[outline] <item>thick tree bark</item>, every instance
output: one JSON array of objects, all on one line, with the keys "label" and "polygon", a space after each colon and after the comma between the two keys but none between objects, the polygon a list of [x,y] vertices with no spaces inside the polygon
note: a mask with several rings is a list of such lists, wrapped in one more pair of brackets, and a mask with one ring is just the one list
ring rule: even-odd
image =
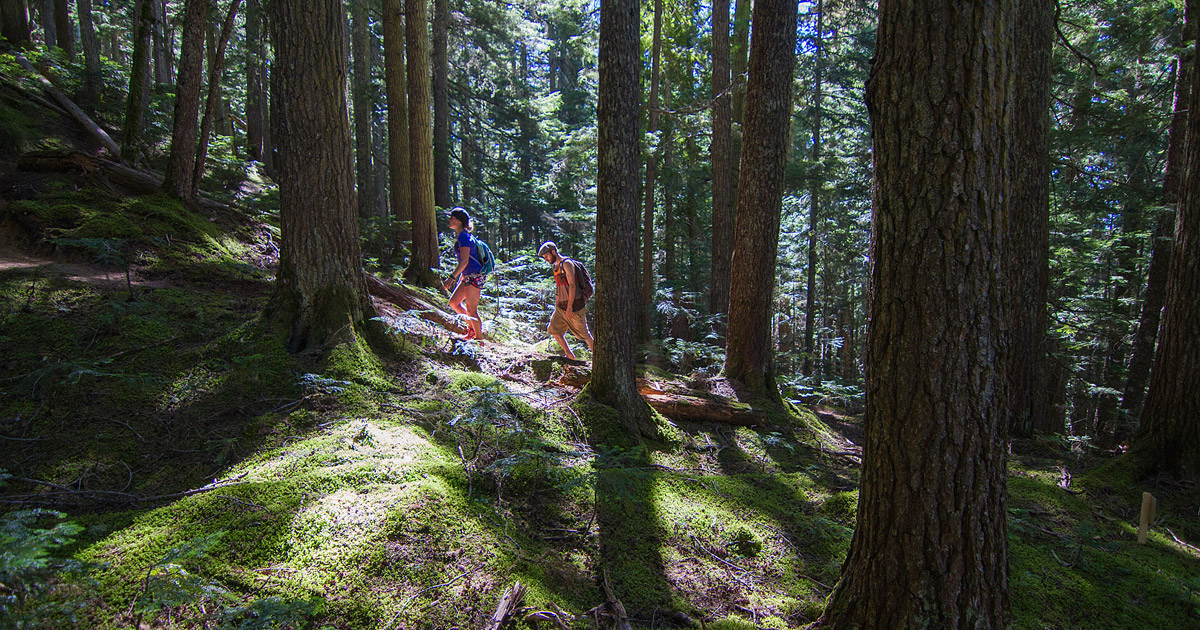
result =
[{"label": "thick tree bark", "polygon": [[77,4],[80,28],[81,43],[83,51],[85,67],[83,87],[84,98],[92,102],[98,100],[100,87],[100,51],[92,13],[91,0],[79,0]]},{"label": "thick tree bark", "polygon": [[[733,172],[731,148],[731,128],[732,118],[731,97],[727,93],[730,83],[729,0],[714,0],[712,7],[713,38],[712,43],[712,64],[713,124],[710,150],[712,169],[712,204],[711,283],[709,310],[713,315],[726,314],[729,302],[731,263],[733,244]],[[724,326],[720,325],[717,333],[723,336]]]},{"label": "thick tree bark", "polygon": [[638,111],[640,100],[638,27],[640,18],[637,0],[609,0],[601,5],[597,118],[599,130],[596,235],[595,349],[590,394],[598,401],[616,409],[632,435],[657,436],[646,402],[637,393],[635,371],[635,337],[629,333],[636,329],[638,305],[637,269],[638,183],[639,160],[638,141]]},{"label": "thick tree bark", "polygon": [[[1175,227],[1174,243],[1170,260],[1160,337],[1151,373],[1149,389],[1135,446],[1143,463],[1148,469],[1169,471],[1178,475],[1195,475],[1200,468],[1200,370],[1195,369],[1200,363],[1200,110],[1200,89],[1190,89],[1189,106],[1184,162]],[[1200,16],[1200,0],[1187,0],[1186,19],[1192,23]],[[1200,86],[1200,63],[1193,63],[1190,71],[1192,87]]]},{"label": "thick tree bark", "polygon": [[57,45],[63,50],[69,60],[74,60],[75,51],[74,38],[74,29],[71,20],[68,0],[54,0],[54,22]]},{"label": "thick tree bark", "polygon": [[372,162],[371,131],[372,107],[370,95],[371,87],[371,72],[369,46],[369,36],[370,24],[368,0],[352,0],[351,42],[353,62],[353,80],[352,87],[354,148],[359,219],[375,216],[373,193],[374,187],[374,170]]},{"label": "thick tree bark", "polygon": [[389,163],[389,187],[392,221],[395,228],[394,250],[398,250],[412,239],[412,228],[409,136],[404,38],[404,32],[402,0],[383,0],[383,34],[386,100],[388,105],[387,112]]},{"label": "thick tree bark", "polygon": [[432,26],[432,42],[431,59],[433,88],[433,137],[434,203],[441,208],[448,208],[452,206],[450,178],[450,129],[448,75],[448,42],[449,0],[434,0],[434,12]]},{"label": "thick tree bark", "polygon": [[121,153],[129,162],[136,162],[142,133],[145,102],[149,92],[149,58],[150,38],[153,21],[150,0],[138,0],[134,14],[134,48],[132,56],[130,85],[126,103],[125,116],[122,131]]},{"label": "thick tree bark", "polygon": [[169,84],[166,47],[166,24],[165,7],[161,0],[151,0],[153,22],[152,33],[152,66],[156,85],[165,85]]},{"label": "thick tree bark", "polygon": [[201,122],[196,155],[191,182],[193,197],[199,188],[204,172],[209,141],[218,108],[222,107],[221,94],[221,85],[224,60],[228,42],[231,35],[240,0],[232,0],[222,26],[210,63],[207,94],[204,112]]},{"label": "thick tree bark", "polygon": [[207,15],[208,0],[186,0],[184,7],[183,29],[171,144],[163,187],[165,191],[180,199],[191,199],[193,194],[193,179],[198,132],[197,128],[200,98],[202,88],[204,28]]},{"label": "thick tree bark", "polygon": [[25,0],[0,0],[0,35],[12,45],[19,49],[32,47],[31,30],[28,6]]},{"label": "thick tree bark", "polygon": [[43,39],[48,50],[58,46],[55,25],[55,0],[42,0],[39,15],[43,31]]},{"label": "thick tree bark", "polygon": [[866,97],[872,120],[876,188],[873,213],[872,266],[867,358],[865,440],[857,526],[842,575],[816,628],[881,628],[1000,629],[1008,626],[1008,587],[1006,485],[1006,437],[1011,401],[1007,391],[1007,331],[1010,319],[1004,274],[1014,149],[1014,21],[1020,5],[1014,0],[992,0],[987,2],[883,0],[879,7],[878,46]]},{"label": "thick tree bark", "polygon": [[[807,376],[812,376],[813,345],[816,313],[817,270],[817,233],[823,172],[818,166],[810,180],[810,190],[806,297],[805,312],[805,322],[802,373]],[[821,125],[824,60],[823,30],[824,4],[823,0],[818,0],[816,8],[816,17],[813,106],[812,149],[812,160],[815,167],[821,163],[822,129]]]},{"label": "thick tree bark", "polygon": [[792,105],[791,98],[797,24],[797,4],[789,0],[758,0],[754,8],[754,30],[750,54],[745,133],[741,161],[744,166],[735,222],[735,240],[731,276],[740,280],[731,287],[725,369],[726,376],[742,383],[751,391],[767,398],[778,398],[778,389],[774,376],[774,348],[771,322],[783,187],[784,166],[789,144],[788,134],[780,132],[789,127]]},{"label": "thick tree bark", "polygon": [[246,59],[245,64],[246,90],[246,128],[247,150],[250,157],[260,162],[264,162],[264,131],[266,123],[266,115],[264,73],[265,64],[263,59],[265,52],[263,45],[262,18],[262,8],[260,0],[247,0],[245,14]]},{"label": "thick tree bark", "polygon": [[405,24],[406,28],[407,79],[409,115],[410,183],[410,206],[413,232],[410,263],[404,275],[411,281],[427,287],[438,286],[436,269],[438,265],[437,233],[433,185],[433,158],[431,116],[431,90],[429,22],[424,0],[406,0]]},{"label": "thick tree bark", "polygon": [[[1193,56],[1197,15],[1190,15],[1185,18],[1183,30],[1183,48],[1176,63],[1176,84],[1172,118],[1169,128],[1166,162],[1162,194],[1164,203],[1171,211],[1160,216],[1152,235],[1151,257],[1147,274],[1147,283],[1137,330],[1134,338],[1123,397],[1120,406],[1126,413],[1135,418],[1140,416],[1146,392],[1146,388],[1158,336],[1161,313],[1165,300],[1167,279],[1174,234],[1176,209],[1179,202],[1180,178],[1183,167],[1188,118],[1188,103],[1190,98]],[[1115,439],[1120,440],[1128,435],[1118,434]]]},{"label": "thick tree bark", "polygon": [[269,3],[271,35],[277,61],[272,78],[272,92],[280,102],[272,121],[279,146],[280,222],[280,258],[277,286],[272,301],[272,315],[289,330],[288,349],[294,353],[344,339],[350,330],[361,326],[374,314],[362,276],[346,98],[347,62],[342,43],[346,33],[346,21],[341,0],[291,0]]},{"label": "thick tree bark", "polygon": [[[644,203],[642,227],[641,308],[639,320],[638,333],[639,339],[644,342],[649,341],[652,316],[654,309],[654,253],[657,246],[654,227],[656,160],[657,146],[647,151],[644,192]],[[654,7],[651,72],[647,133],[652,136],[658,132],[659,105],[658,98],[661,60],[661,38],[662,0],[654,0]]]},{"label": "thick tree bark", "polygon": [[1054,3],[1050,0],[1033,0],[1018,12],[1016,36],[1016,76],[1021,77],[1015,85],[1016,127],[1023,130],[1014,137],[1014,184],[1009,227],[1012,236],[1007,273],[1013,288],[1012,356],[1019,358],[1009,363],[1013,403],[1012,433],[1026,437],[1057,425],[1061,433],[1062,417],[1054,421],[1047,388],[1047,299],[1049,283],[1049,154],[1051,53],[1054,39]]}]

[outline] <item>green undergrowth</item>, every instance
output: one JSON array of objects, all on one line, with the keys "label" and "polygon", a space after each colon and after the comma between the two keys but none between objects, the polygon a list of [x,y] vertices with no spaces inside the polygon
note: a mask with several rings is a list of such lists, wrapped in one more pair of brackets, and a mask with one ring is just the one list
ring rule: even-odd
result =
[{"label": "green undergrowth", "polygon": [[[1063,450],[1057,458],[1019,458],[1010,464],[1009,491],[1010,587],[1014,628],[1200,628],[1200,551],[1186,541],[1197,541],[1199,496],[1191,484],[1139,478],[1125,456],[1105,461],[1083,461]],[[1144,546],[1137,543],[1142,491],[1149,491],[1162,498]],[[1064,470],[1084,470],[1064,488]]]},{"label": "green undergrowth", "polygon": [[[252,620],[267,628],[481,628],[504,591],[517,580],[529,587],[526,604],[540,611],[562,610],[570,628],[592,627],[583,613],[603,602],[606,581],[631,614],[635,628],[662,628],[675,612],[705,621],[708,628],[799,628],[819,617],[850,546],[858,502],[858,473],[832,441],[833,431],[803,407],[783,406],[760,428],[677,423],[656,414],[661,439],[648,442],[629,437],[617,412],[552,387],[532,391],[490,374],[427,360],[381,356],[356,337],[314,358],[287,354],[284,339],[258,317],[264,300],[202,287],[146,289],[132,302],[123,290],[26,268],[0,272],[0,416],[6,448],[0,466],[11,474],[0,494],[12,509],[0,515],[0,532],[42,545],[47,563],[38,566],[29,551],[17,575],[30,594],[7,614],[35,618],[45,628],[236,628]],[[1013,628],[1196,628],[1200,589],[1195,550],[1182,542],[1196,539],[1196,495],[1188,484],[1141,480],[1121,458],[1100,466],[1056,445],[1020,446],[1011,464],[1009,534]],[[1160,496],[1160,508],[1147,545],[1136,545],[1137,508],[1143,489]],[[18,515],[29,500],[49,501],[67,514]],[[666,372],[646,371],[665,388],[678,378]],[[1067,492],[1060,465],[1076,474]]]},{"label": "green undergrowth", "polygon": [[124,197],[99,188],[74,189],[60,183],[52,185],[31,199],[14,201],[0,211],[0,222],[9,219],[23,227],[25,239],[35,247],[121,271],[134,267],[150,276],[169,274],[193,281],[260,281],[266,278],[265,272],[247,260],[251,252],[249,224],[235,214],[223,212],[221,217],[205,216],[189,210],[176,200],[162,193],[146,196]]}]

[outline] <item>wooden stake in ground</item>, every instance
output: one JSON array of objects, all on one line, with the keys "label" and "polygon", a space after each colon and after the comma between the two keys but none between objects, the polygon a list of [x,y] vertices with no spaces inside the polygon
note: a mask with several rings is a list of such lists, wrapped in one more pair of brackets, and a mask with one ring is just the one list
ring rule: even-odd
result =
[{"label": "wooden stake in ground", "polygon": [[1148,492],[1144,492],[1142,496],[1142,502],[1138,538],[1138,544],[1145,544],[1147,537],[1149,525],[1155,516],[1156,506],[1156,499]]},{"label": "wooden stake in ground", "polygon": [[501,598],[496,610],[489,619],[485,626],[485,630],[499,630],[504,624],[521,606],[527,591],[527,587],[519,582],[515,582],[513,586],[506,590]]}]

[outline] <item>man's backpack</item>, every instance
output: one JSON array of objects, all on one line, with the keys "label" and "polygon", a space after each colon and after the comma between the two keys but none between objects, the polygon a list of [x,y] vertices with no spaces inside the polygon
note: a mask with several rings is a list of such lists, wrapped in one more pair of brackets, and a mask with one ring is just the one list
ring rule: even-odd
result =
[{"label": "man's backpack", "polygon": [[580,261],[568,258],[572,262],[575,269],[576,299],[572,310],[578,311],[582,308],[587,299],[591,297],[594,293],[594,287],[589,274],[584,265]]},{"label": "man's backpack", "polygon": [[480,275],[486,275],[491,274],[494,269],[494,257],[489,247],[482,239],[472,236],[476,244],[478,257],[477,260],[481,266]]}]

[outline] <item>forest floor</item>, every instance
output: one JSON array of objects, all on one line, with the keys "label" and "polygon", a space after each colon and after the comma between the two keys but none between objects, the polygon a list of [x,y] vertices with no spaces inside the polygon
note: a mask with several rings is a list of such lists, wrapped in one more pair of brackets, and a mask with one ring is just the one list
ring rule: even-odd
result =
[{"label": "forest floor", "polygon": [[[77,628],[265,628],[414,629],[483,628],[507,609],[508,627],[617,628],[623,612],[632,628],[799,628],[820,616],[854,534],[863,427],[860,418],[827,400],[795,404],[783,413],[760,413],[711,371],[641,367],[639,386],[661,415],[662,440],[641,444],[612,438],[607,412],[578,398],[588,364],[548,354],[545,302],[524,298],[487,312],[487,341],[462,342],[428,317],[445,308],[438,295],[403,288],[419,307],[375,299],[401,351],[378,354],[352,343],[318,355],[288,355],[279,334],[260,317],[271,291],[276,255],[269,197],[196,213],[160,195],[135,194],[68,154],[32,162],[0,155],[0,537],[0,627]],[[1012,443],[1008,506],[1012,627],[1021,629],[1200,628],[1200,488],[1192,481],[1137,478],[1124,458],[1092,449],[1086,439],[1055,437]],[[1147,544],[1136,542],[1142,491],[1159,497]],[[501,606],[517,583],[523,586],[519,605]],[[496,287],[530,281],[500,273]]]}]

